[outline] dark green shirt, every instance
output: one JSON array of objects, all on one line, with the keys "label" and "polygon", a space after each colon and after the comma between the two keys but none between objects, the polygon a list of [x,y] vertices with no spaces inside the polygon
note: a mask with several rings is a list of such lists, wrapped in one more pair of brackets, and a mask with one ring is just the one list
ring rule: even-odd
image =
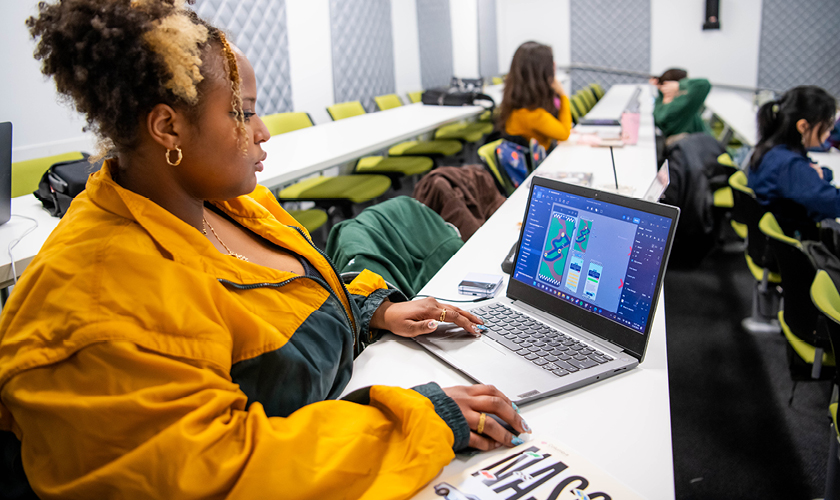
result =
[{"label": "dark green shirt", "polygon": [[665,105],[662,101],[663,96],[660,92],[655,102],[654,113],[655,125],[660,128],[666,137],[683,133],[710,132],[700,116],[700,111],[711,88],[709,81],[705,79],[686,79],[679,81],[680,93],[669,103]]}]

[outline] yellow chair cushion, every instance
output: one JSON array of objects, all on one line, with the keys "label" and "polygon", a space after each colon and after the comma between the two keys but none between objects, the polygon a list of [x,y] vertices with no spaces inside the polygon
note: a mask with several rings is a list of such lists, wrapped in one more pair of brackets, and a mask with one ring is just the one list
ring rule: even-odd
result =
[{"label": "yellow chair cushion", "polygon": [[716,190],[713,195],[713,203],[715,207],[724,208],[734,208],[734,203],[732,191],[730,187],[723,187]]},{"label": "yellow chair cushion", "polygon": [[[784,335],[795,352],[808,364],[813,364],[815,359],[816,352],[816,348],[802,340],[792,333],[789,327],[784,320],[784,311],[780,310],[778,314],[779,321]],[[835,366],[835,358],[833,352],[824,351],[822,357],[822,365],[831,367]]]},{"label": "yellow chair cushion", "polygon": [[837,413],[838,403],[832,403],[829,407],[830,414],[833,422],[836,435],[840,438],[840,430],[838,430],[837,423]]},{"label": "yellow chair cushion", "polygon": [[291,211],[288,213],[311,233],[324,225],[328,219],[328,215],[324,210],[318,209],[309,209],[305,210],[297,210]]},{"label": "yellow chair cushion", "polygon": [[476,123],[472,124],[464,123],[454,123],[439,128],[435,133],[435,139],[451,139],[460,140],[473,143],[481,140],[485,134],[483,132],[488,124]]},{"label": "yellow chair cushion", "polygon": [[353,101],[349,102],[340,103],[329,106],[327,109],[333,120],[335,121],[351,117],[366,114],[365,110],[360,101]]},{"label": "yellow chair cushion", "polygon": [[54,164],[60,162],[74,160],[80,160],[84,158],[81,152],[72,152],[62,154],[12,163],[11,182],[11,197],[17,197],[27,195],[32,193],[37,190],[41,178],[46,171]]},{"label": "yellow chair cushion", "polygon": [[407,141],[389,148],[389,155],[394,156],[402,156],[407,155],[418,156],[416,155],[424,156],[433,155],[450,156],[456,154],[462,150],[462,145],[460,141],[454,140],[436,140],[432,141]]},{"label": "yellow chair cushion", "polygon": [[374,97],[374,100],[380,110],[385,110],[394,108],[399,107],[403,105],[399,98],[395,93],[386,95]]},{"label": "yellow chair cushion", "polygon": [[[756,281],[761,281],[763,277],[763,268],[756,265],[749,255],[746,255],[746,260],[750,271],[754,277]],[[781,283],[781,278],[780,274],[771,271],[768,275],[768,282],[776,284]]]},{"label": "yellow chair cushion", "polygon": [[313,124],[308,114],[304,112],[292,112],[288,113],[277,113],[260,117],[266,126],[271,136],[273,136],[313,126]]},{"label": "yellow chair cushion", "polygon": [[730,223],[733,229],[738,236],[742,239],[746,239],[748,229],[747,225],[731,220]]},{"label": "yellow chair cushion", "polygon": [[416,103],[421,102],[422,98],[423,91],[418,91],[414,92],[410,92],[407,94],[411,103]]},{"label": "yellow chair cushion", "polygon": [[281,201],[302,200],[322,200],[337,199],[346,200],[356,203],[364,202],[382,195],[391,187],[391,181],[387,176],[379,175],[345,175],[332,177],[321,176],[301,181],[280,191],[277,196]]},{"label": "yellow chair cushion", "polygon": [[501,77],[495,76],[491,79],[493,85],[499,85],[503,84],[503,80]]},{"label": "yellow chair cushion", "polygon": [[362,173],[398,172],[406,176],[417,175],[427,172],[433,168],[434,162],[431,158],[420,156],[398,157],[370,156],[360,159],[357,163],[355,171]]}]

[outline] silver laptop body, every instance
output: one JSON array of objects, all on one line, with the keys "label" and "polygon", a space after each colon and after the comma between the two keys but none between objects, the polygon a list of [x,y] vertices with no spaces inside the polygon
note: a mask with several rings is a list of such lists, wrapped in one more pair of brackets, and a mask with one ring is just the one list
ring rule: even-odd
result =
[{"label": "silver laptop body", "polygon": [[659,201],[670,183],[669,165],[668,160],[665,160],[663,164],[659,169],[651,184],[648,188],[642,199],[649,201],[655,202]]},{"label": "silver laptop body", "polygon": [[[593,383],[633,368],[643,360],[679,215],[677,208],[538,177],[532,183],[513,268],[505,297],[480,303],[471,310],[484,319],[489,331],[477,338],[450,324],[429,335],[415,338],[420,345],[477,382],[494,385],[519,405],[524,403]],[[498,320],[505,306],[519,316],[511,322]]]}]

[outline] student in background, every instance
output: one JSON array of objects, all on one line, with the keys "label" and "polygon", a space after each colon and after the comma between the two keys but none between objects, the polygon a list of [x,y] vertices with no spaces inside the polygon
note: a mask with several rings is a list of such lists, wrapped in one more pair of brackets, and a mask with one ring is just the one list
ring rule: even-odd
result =
[{"label": "student in background", "polygon": [[27,20],[44,73],[54,78],[59,93],[71,100],[108,146],[108,156],[19,281],[0,315],[0,431],[16,433],[26,478],[40,498],[406,498],[418,491],[467,445],[486,450],[523,442],[485,414],[496,414],[519,431],[528,429],[510,401],[494,387],[479,385],[441,389],[434,382],[408,389],[376,385],[342,396],[352,373],[354,357],[386,330],[406,337],[433,332],[439,319],[478,333],[481,320],[466,311],[428,299],[409,302],[374,273],[363,271],[347,285],[301,227],[256,180],[270,134],[256,113],[257,81],[250,63],[217,29],[200,20],[181,0],[65,0],[50,4],[39,2],[39,16]]},{"label": "student in background", "polygon": [[572,121],[569,100],[559,80],[555,78],[556,68],[551,47],[532,41],[522,43],[513,56],[510,70],[505,79],[505,86],[498,118],[498,129],[509,135],[523,137],[527,140],[534,139],[547,150],[551,149],[552,141],[565,141],[570,136]]},{"label": "student in background", "polygon": [[779,100],[767,102],[758,110],[758,124],[760,139],[750,160],[748,186],[754,190],[756,197],[761,204],[770,207],[783,227],[793,225],[801,218],[797,212],[801,210],[807,218],[815,222],[840,216],[840,191],[831,185],[832,171],[811,162],[806,153],[808,149],[822,145],[828,138],[833,125],[836,108],[835,99],[823,89],[815,86],[800,86],[787,91]]},{"label": "student in background", "polygon": [[649,82],[658,88],[659,92],[655,102],[654,113],[655,124],[662,131],[666,138],[666,145],[670,145],[688,134],[699,132],[710,132],[700,116],[700,111],[711,88],[710,83],[705,79],[689,79],[686,70],[674,68],[666,71],[661,76],[652,78]]}]

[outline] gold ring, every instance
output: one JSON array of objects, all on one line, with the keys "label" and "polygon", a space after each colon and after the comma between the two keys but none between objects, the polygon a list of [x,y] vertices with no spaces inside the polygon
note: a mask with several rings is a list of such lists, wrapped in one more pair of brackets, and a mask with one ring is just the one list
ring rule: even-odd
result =
[{"label": "gold ring", "polygon": [[446,310],[447,309],[443,309],[440,318],[439,322],[445,322]]},{"label": "gold ring", "polygon": [[479,434],[483,434],[486,418],[487,417],[486,413],[480,413],[479,421],[477,426],[476,431]]}]

